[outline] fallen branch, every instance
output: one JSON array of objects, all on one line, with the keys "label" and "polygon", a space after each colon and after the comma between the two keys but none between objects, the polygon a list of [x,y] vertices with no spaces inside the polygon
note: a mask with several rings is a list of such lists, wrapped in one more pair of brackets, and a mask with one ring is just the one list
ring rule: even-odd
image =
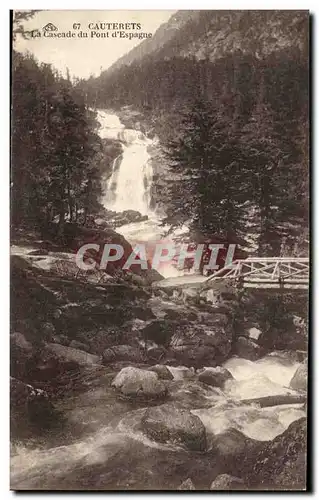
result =
[{"label": "fallen branch", "polygon": [[301,404],[307,401],[307,394],[285,394],[283,395],[267,396],[263,397],[248,399],[241,400],[241,404],[258,404],[261,408],[280,405],[291,404]]}]

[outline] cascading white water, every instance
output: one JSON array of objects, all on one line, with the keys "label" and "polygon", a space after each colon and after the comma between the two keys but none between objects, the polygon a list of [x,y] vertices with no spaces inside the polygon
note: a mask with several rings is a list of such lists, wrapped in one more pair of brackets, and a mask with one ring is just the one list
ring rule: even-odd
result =
[{"label": "cascading white water", "polygon": [[153,174],[148,147],[153,141],[149,139],[140,131],[132,129],[126,129],[117,116],[106,112],[99,109],[97,118],[101,125],[100,134],[101,138],[117,139],[121,142],[123,151],[119,158],[114,161],[112,174],[107,182],[106,189],[106,193],[103,202],[106,208],[119,212],[127,210],[135,210],[150,217],[154,217],[154,213],[150,208],[150,192]]},{"label": "cascading white water", "polygon": [[224,367],[230,371],[234,378],[226,382],[223,392],[225,399],[214,403],[211,407],[192,411],[196,415],[202,420],[208,433],[218,434],[231,427],[239,430],[252,439],[263,441],[271,440],[281,433],[294,421],[307,415],[302,404],[286,404],[262,408],[257,404],[246,404],[242,401],[247,399],[296,393],[289,386],[291,380],[300,364],[289,357],[287,353],[275,352],[256,361],[252,361],[235,357],[231,358],[224,363]]},{"label": "cascading white water", "polygon": [[[14,446],[11,462],[11,488],[26,489],[57,489],[70,488],[89,489],[93,486],[109,489],[139,489],[143,487],[147,478],[153,477],[156,489],[167,489],[167,477],[174,476],[182,463],[189,459],[189,454],[174,443],[158,443],[150,439],[134,426],[138,410],[132,412],[129,404],[117,400],[113,390],[102,375],[101,382],[92,384],[82,396],[76,394],[56,403],[65,412],[70,426],[80,429],[80,434],[75,441],[67,440],[63,446],[42,447],[34,448],[33,442]],[[250,405],[242,400],[253,398],[290,393],[289,384],[300,363],[277,353],[253,362],[235,357],[223,363],[233,376],[222,390],[203,386],[195,381],[196,392],[192,393],[187,384],[184,394],[176,384],[175,397],[182,394],[194,415],[198,416],[205,426],[207,435],[217,435],[230,428],[239,430],[246,436],[259,441],[271,440],[281,433],[294,421],[307,415],[302,404],[291,404],[262,408],[258,404]],[[98,118],[101,124],[100,137],[120,140],[123,146],[123,154],[114,162],[112,175],[107,183],[105,207],[121,212],[131,208],[149,216],[149,221],[123,226],[117,230],[129,239],[149,241],[161,237],[161,230],[156,216],[150,209],[149,196],[152,178],[152,173],[147,146],[152,142],[138,131],[125,128],[116,115],[98,111]],[[186,378],[188,370],[184,368],[168,367],[176,381]],[[30,249],[17,246],[14,253],[25,255]],[[197,395],[204,394],[206,404],[199,406]],[[114,189],[115,197],[109,199],[109,192]],[[199,467],[194,453],[194,470]],[[174,389],[172,385],[169,398],[173,399]],[[89,423],[93,427],[90,431],[84,432]],[[169,471],[169,475],[163,474],[163,466]],[[204,460],[204,454],[200,454],[199,460]],[[167,271],[173,273],[172,265]],[[117,425],[118,418],[123,416]],[[97,377],[101,376],[98,370]]]},{"label": "cascading white water", "polygon": [[[105,186],[105,193],[102,203],[105,208],[119,213],[128,210],[133,210],[148,216],[148,220],[141,222],[129,223],[116,228],[117,232],[123,235],[131,244],[138,243],[146,243],[150,251],[154,251],[154,244],[163,240],[163,233],[165,229],[155,211],[151,207],[151,191],[153,176],[151,157],[148,150],[149,146],[156,146],[158,142],[157,138],[151,139],[147,138],[144,133],[139,130],[125,128],[117,115],[101,110],[97,110],[97,119],[101,125],[99,132],[101,139],[107,138],[120,141],[122,146],[122,153],[113,161],[112,173]],[[176,264],[171,262],[163,262],[158,270],[165,278],[181,276],[185,272],[177,268]],[[184,227],[175,233],[176,235],[189,231]]]},{"label": "cascading white water", "polygon": [[[44,449],[16,445],[11,461],[11,488],[31,489],[35,488],[59,489],[61,480],[70,476],[70,485],[78,484],[78,472],[72,477],[72,471],[86,467],[93,473],[100,474],[102,464],[106,480],[118,487],[116,469],[113,465],[115,457],[120,455],[122,468],[134,474],[142,485],[150,468],[155,477],[161,478],[163,461],[156,467],[158,454],[162,449],[168,457],[173,449],[179,464],[185,457],[179,446],[173,443],[159,443],[146,437],[144,432],[136,428],[137,416],[144,412],[144,408],[133,411],[128,407],[123,411],[123,407],[116,401],[111,387],[106,387],[104,378],[102,387],[91,388],[85,395],[83,399],[76,397],[67,404],[72,408],[69,417],[77,421],[96,422],[97,426],[95,431],[79,437],[76,442],[65,443],[65,445]],[[188,368],[168,367],[176,380],[185,379],[189,396],[184,402],[194,397],[194,401],[190,406],[191,412],[199,417],[205,426],[207,435],[217,435],[229,429],[237,429],[249,438],[259,441],[270,441],[286,430],[292,422],[306,415],[302,404],[291,404],[261,408],[257,405],[249,405],[241,403],[242,399],[268,395],[289,393],[288,385],[300,364],[290,359],[288,355],[273,354],[254,362],[239,358],[231,358],[224,364],[231,372],[235,379],[229,381],[223,390],[209,387],[205,388],[197,383],[197,393],[191,393],[188,388],[190,383],[187,379]],[[121,416],[120,422],[106,425],[103,419],[107,410],[108,419]],[[206,401],[204,407],[198,407],[197,394],[204,394]],[[177,386],[175,394],[174,388],[170,386],[171,398],[181,393],[181,386]],[[135,451],[138,455],[139,467],[135,468],[131,458]],[[148,455],[146,462],[141,462],[144,453]]]}]

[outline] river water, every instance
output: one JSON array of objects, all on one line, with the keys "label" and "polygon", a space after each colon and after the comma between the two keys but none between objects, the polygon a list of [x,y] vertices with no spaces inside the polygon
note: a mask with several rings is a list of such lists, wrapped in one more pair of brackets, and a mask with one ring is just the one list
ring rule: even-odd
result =
[{"label": "river water", "polygon": [[[14,444],[11,462],[11,488],[16,489],[102,489],[119,490],[150,489],[176,489],[180,483],[188,477],[192,477],[198,488],[208,488],[218,467],[210,450],[204,453],[191,452],[173,443],[159,444],[147,438],[136,426],[140,413],[146,405],[121,400],[110,387],[110,382],[115,374],[107,371],[106,376],[95,379],[95,384],[86,391],[56,403],[57,408],[64,413],[67,432],[63,431],[63,445],[57,441],[60,431],[53,431],[44,444],[33,440]],[[234,379],[227,382],[223,390],[205,386],[194,379],[185,378],[186,369],[169,367],[174,377],[169,387],[171,404],[181,404],[200,418],[206,429],[208,439],[234,428],[248,438],[257,441],[268,441],[280,434],[295,420],[306,415],[301,403],[261,408],[257,405],[241,402],[252,398],[293,393],[288,386],[299,365],[288,353],[274,353],[254,362],[235,357],[228,360],[224,365],[232,374]],[[121,140],[123,152],[114,162],[112,175],[107,181],[104,204],[107,208],[118,211],[133,209],[149,217],[148,221],[119,228],[123,235],[130,240],[148,241],[162,236],[158,215],[150,207],[150,193],[153,174],[148,149],[152,141],[139,131],[125,128],[116,115],[99,110],[98,117],[101,124],[101,137]],[[169,268],[168,274],[172,276],[175,271]]]},{"label": "river water", "polygon": [[[150,440],[139,430],[135,430],[136,422],[144,405],[139,406],[120,400],[103,378],[93,389],[61,403],[60,409],[64,409],[71,430],[69,445],[66,438],[63,446],[36,446],[30,443],[21,443],[15,446],[11,463],[11,487],[22,489],[34,488],[41,489],[51,488],[56,489],[174,489],[190,475],[186,470],[195,471],[199,487],[209,487],[209,474],[213,473],[211,452],[201,453],[191,452],[173,443],[160,444]],[[183,369],[171,368],[175,380],[170,385],[170,401],[181,403],[201,419],[206,429],[208,439],[230,429],[236,429],[247,437],[257,441],[271,440],[284,431],[293,421],[306,415],[300,404],[276,406],[262,409],[257,405],[241,404],[241,400],[252,397],[292,393],[287,387],[299,364],[282,354],[276,354],[253,362],[239,358],[231,358],[225,364],[235,378],[227,383],[223,391],[183,379]],[[71,429],[83,423],[83,430],[75,439]]]}]

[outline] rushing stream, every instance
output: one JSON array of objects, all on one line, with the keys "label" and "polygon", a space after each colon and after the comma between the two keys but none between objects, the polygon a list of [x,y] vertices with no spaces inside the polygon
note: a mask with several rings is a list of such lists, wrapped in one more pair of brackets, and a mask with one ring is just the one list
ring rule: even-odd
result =
[{"label": "rushing stream", "polygon": [[[14,444],[11,465],[11,488],[25,489],[176,489],[180,483],[188,477],[190,469],[198,479],[197,487],[208,487],[215,467],[209,447],[206,453],[191,452],[173,443],[159,444],[147,438],[135,425],[143,408],[148,405],[121,400],[109,385],[115,373],[110,372],[104,377],[97,377],[94,384],[84,392],[54,403],[65,416],[67,430],[63,438],[63,446],[55,438],[53,430],[44,445],[35,441]],[[299,366],[288,354],[274,353],[254,362],[235,357],[228,360],[224,365],[235,378],[227,381],[223,390],[204,385],[194,379],[184,378],[187,371],[177,367],[168,367],[174,377],[169,388],[171,404],[180,403],[200,418],[206,429],[209,444],[210,438],[230,429],[236,429],[252,440],[263,441],[272,440],[286,429],[290,423],[306,414],[300,403],[261,408],[257,405],[242,403],[244,399],[293,393],[288,384]],[[108,179],[104,205],[109,209],[120,212],[131,209],[149,217],[148,221],[124,226],[117,230],[131,241],[146,241],[161,238],[161,229],[155,212],[150,209],[150,190],[153,176],[148,147],[153,142],[140,131],[125,128],[116,115],[98,111],[98,118],[101,124],[101,137],[121,140],[123,152],[114,162],[112,176]],[[170,269],[170,275],[178,274],[178,270]]]},{"label": "rushing stream", "polygon": [[[178,483],[185,479],[178,466],[181,462],[195,468],[202,467],[204,482],[207,468],[211,462],[209,450],[206,454],[190,452],[175,444],[159,444],[149,439],[141,432],[133,429],[140,410],[134,405],[117,399],[113,390],[101,379],[101,385],[94,388],[61,404],[69,420],[70,427],[85,423],[83,434],[69,444],[41,449],[23,444],[16,446],[11,463],[11,487],[28,488],[100,488],[113,489],[156,488],[163,489],[176,487]],[[231,428],[238,430],[251,439],[262,441],[272,440],[286,429],[291,422],[306,415],[300,404],[263,408],[253,405],[244,405],[239,402],[247,397],[266,396],[276,394],[285,394],[291,392],[287,387],[299,364],[282,355],[272,355],[253,362],[238,358],[229,359],[224,365],[232,372],[235,379],[227,383],[224,392],[183,378],[183,369],[171,368],[177,386],[171,388],[171,399],[181,402],[203,421],[208,437],[222,433]]]}]

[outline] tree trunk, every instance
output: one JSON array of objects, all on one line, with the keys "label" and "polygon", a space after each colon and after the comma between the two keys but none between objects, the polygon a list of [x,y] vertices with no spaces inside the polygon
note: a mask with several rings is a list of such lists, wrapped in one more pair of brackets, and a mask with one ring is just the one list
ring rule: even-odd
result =
[{"label": "tree trunk", "polygon": [[62,201],[62,206],[61,206],[59,214],[58,231],[58,235],[59,237],[63,235],[64,231],[65,215],[64,205]]},{"label": "tree trunk", "polygon": [[268,396],[263,397],[241,400],[241,404],[258,404],[261,408],[280,405],[291,404],[300,404],[306,402],[307,398],[306,394],[286,394],[282,395]]}]

